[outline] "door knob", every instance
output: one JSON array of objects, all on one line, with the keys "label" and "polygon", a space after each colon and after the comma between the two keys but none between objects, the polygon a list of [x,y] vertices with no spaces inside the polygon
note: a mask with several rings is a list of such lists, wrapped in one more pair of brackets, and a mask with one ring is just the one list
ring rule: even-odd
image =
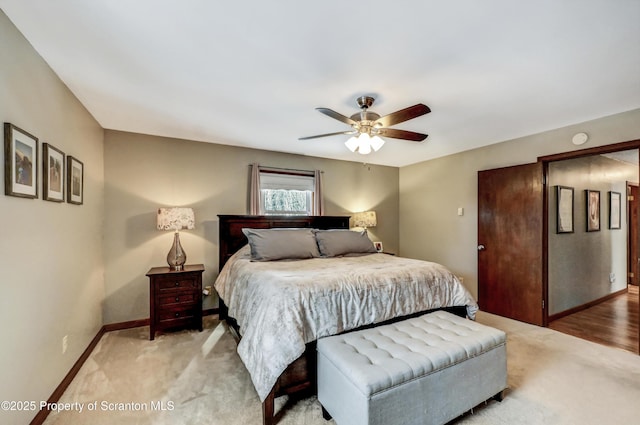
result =
[{"label": "door knob", "polygon": [[477,249],[479,250],[477,251],[482,251],[486,249],[484,245],[483,244],[479,244],[481,245],[478,245]]}]

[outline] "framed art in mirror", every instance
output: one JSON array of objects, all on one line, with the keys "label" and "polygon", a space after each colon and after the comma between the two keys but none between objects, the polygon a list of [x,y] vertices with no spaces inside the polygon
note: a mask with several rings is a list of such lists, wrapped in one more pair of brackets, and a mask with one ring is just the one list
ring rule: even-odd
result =
[{"label": "framed art in mirror", "polygon": [[619,192],[609,191],[609,229],[621,229],[621,193]]},{"label": "framed art in mirror", "polygon": [[557,229],[556,233],[574,233],[574,188],[565,186],[558,185],[556,188],[557,209],[556,213],[557,223]]},{"label": "framed art in mirror", "polygon": [[586,198],[586,205],[587,215],[586,219],[587,225],[587,232],[600,231],[600,191],[590,190],[585,190]]}]

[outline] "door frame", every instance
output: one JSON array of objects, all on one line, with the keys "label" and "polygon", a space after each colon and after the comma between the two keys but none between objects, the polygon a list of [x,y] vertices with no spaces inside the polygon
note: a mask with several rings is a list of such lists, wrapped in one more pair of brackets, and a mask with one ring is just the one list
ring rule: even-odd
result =
[{"label": "door frame", "polygon": [[[638,241],[639,234],[638,229],[638,223],[633,224],[631,219],[634,206],[637,212],[640,201],[640,186],[638,182],[626,181],[626,192],[627,228],[627,285],[639,285],[639,273],[638,250],[639,246]],[[631,230],[636,230],[634,235]],[[633,272],[633,276],[629,275]],[[633,200],[630,199],[633,195]]]},{"label": "door frame", "polygon": [[[542,258],[543,262],[543,298],[545,307],[543,310],[543,317],[544,327],[548,326],[549,315],[548,310],[548,247],[549,197],[548,183],[549,179],[549,164],[552,162],[604,154],[635,149],[639,149],[639,157],[640,155],[640,138],[633,140],[589,148],[538,157],[537,160],[543,163],[543,238],[542,244],[543,248]],[[639,162],[639,174],[640,172],[640,160]]]}]

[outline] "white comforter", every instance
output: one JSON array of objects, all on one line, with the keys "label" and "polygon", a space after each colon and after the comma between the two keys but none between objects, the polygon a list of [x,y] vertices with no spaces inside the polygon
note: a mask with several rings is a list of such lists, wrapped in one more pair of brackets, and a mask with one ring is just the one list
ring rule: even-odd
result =
[{"label": "white comforter", "polygon": [[288,365],[303,354],[306,343],[358,327],[425,310],[448,306],[467,306],[467,315],[473,319],[478,307],[472,296],[449,270],[440,264],[382,254],[373,254],[355,257],[319,258],[304,260],[261,262],[251,262],[249,247],[245,246],[228,260],[215,283],[216,290],[229,308],[229,315],[237,320],[242,336],[237,350],[249,373],[260,398],[263,402],[278,378]]}]

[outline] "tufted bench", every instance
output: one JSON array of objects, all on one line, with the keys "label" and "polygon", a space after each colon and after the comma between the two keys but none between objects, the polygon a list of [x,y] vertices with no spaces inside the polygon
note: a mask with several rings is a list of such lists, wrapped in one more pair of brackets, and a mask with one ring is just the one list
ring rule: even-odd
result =
[{"label": "tufted bench", "polygon": [[326,419],[333,417],[338,425],[444,424],[492,397],[501,400],[502,392],[506,387],[506,336],[504,332],[442,311],[438,311],[391,324],[320,339],[317,343],[318,359],[318,397]]}]

